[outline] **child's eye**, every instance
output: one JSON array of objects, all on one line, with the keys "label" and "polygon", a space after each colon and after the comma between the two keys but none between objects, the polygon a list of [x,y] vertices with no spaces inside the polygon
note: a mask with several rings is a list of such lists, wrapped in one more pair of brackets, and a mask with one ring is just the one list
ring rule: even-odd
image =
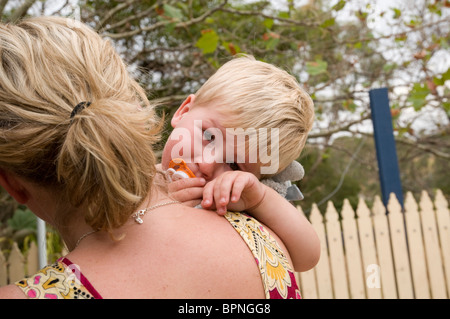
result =
[{"label": "child's eye", "polygon": [[234,171],[239,170],[241,169],[239,168],[238,164],[237,164],[233,162],[234,163],[229,163],[230,168]]},{"label": "child's eye", "polygon": [[205,130],[203,134],[205,140],[209,141],[213,141],[215,140],[215,136],[210,132],[211,131]]}]

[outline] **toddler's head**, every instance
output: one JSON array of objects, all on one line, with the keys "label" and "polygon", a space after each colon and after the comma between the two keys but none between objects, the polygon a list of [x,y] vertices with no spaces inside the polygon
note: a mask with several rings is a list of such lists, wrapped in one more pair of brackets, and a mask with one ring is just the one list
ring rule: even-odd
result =
[{"label": "toddler's head", "polygon": [[[234,170],[233,165],[239,165],[241,169],[253,171],[256,167],[260,167],[260,174],[255,174],[260,178],[268,177],[281,171],[300,155],[312,126],[314,117],[314,109],[312,99],[301,87],[294,77],[285,71],[270,64],[259,61],[250,56],[242,56],[234,59],[226,63],[212,76],[205,83],[195,94],[190,96],[180,107],[172,120],[172,127],[187,129],[194,131],[196,126],[191,122],[196,121],[201,126],[201,133],[204,141],[213,138],[217,145],[217,135],[221,130],[224,139],[233,135],[238,136],[235,140],[233,136],[234,155],[225,154],[228,149],[224,145],[223,153],[218,156],[216,151],[216,162],[219,157]],[[196,160],[192,154],[194,164],[205,160],[205,152],[201,152],[202,160]],[[242,141],[246,141],[244,145],[238,143],[239,136],[244,137]],[[163,168],[165,163],[164,155],[169,155],[166,149],[163,155]],[[247,165],[256,161],[256,165]],[[219,130],[211,129],[218,126]],[[224,144],[230,143],[228,139]],[[195,146],[193,141],[190,146]]]}]

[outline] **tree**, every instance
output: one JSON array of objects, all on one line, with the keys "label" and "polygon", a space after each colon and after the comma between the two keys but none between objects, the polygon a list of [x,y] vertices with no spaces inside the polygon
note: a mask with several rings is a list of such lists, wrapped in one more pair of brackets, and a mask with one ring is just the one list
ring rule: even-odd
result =
[{"label": "tree", "polygon": [[[426,153],[432,155],[434,164],[450,159],[450,146],[446,137],[450,134],[449,69],[448,35],[449,1],[427,0],[415,1],[412,7],[408,1],[394,0],[390,6],[381,8],[371,1],[340,0],[330,1],[311,0],[305,5],[299,5],[293,0],[287,0],[281,8],[270,1],[194,0],[176,1],[172,0],[78,1],[47,0],[35,1],[3,1],[0,6],[4,21],[14,20],[25,15],[53,14],[80,18],[112,42],[128,64],[132,73],[148,91],[150,99],[164,103],[160,110],[169,116],[188,94],[196,91],[205,80],[222,64],[238,53],[246,53],[281,67],[296,76],[314,99],[317,120],[308,143],[317,147],[322,154],[326,154],[338,136],[371,137],[370,112],[367,92],[372,88],[385,86],[389,88],[396,143],[413,149],[406,158],[410,161]],[[306,173],[309,181],[319,177],[311,171]],[[343,152],[352,153],[352,148],[344,148]],[[434,115],[424,121],[424,116]],[[400,162],[401,170],[406,162]]]}]

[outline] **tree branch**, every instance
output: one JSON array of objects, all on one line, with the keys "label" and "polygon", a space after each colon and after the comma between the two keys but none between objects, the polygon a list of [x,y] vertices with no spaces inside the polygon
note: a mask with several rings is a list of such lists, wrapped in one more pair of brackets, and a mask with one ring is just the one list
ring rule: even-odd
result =
[{"label": "tree branch", "polygon": [[329,137],[334,134],[339,132],[348,131],[350,127],[356,124],[360,124],[363,121],[371,118],[371,114],[366,114],[359,119],[348,122],[343,125],[334,128],[329,130],[317,133],[310,134],[309,133],[308,138],[312,138]]},{"label": "tree branch", "polygon": [[96,25],[95,30],[99,31],[98,30],[103,27],[104,24],[116,13],[123,9],[128,7],[138,0],[128,0],[123,3],[118,5],[110,10],[104,15],[102,20]]},{"label": "tree branch", "polygon": [[18,8],[17,8],[11,16],[9,20],[12,22],[14,22],[20,19],[24,16],[25,16],[28,10],[36,1],[37,0],[27,0]]},{"label": "tree branch", "polygon": [[5,7],[9,0],[0,0],[0,15],[2,15]]},{"label": "tree branch", "polygon": [[264,18],[269,19],[276,20],[289,23],[290,24],[298,25],[299,26],[316,27],[320,24],[318,23],[308,23],[297,20],[287,18],[283,18],[275,16],[268,15],[258,11],[247,11],[239,10],[231,8],[222,8],[221,11],[238,15],[243,15],[260,16]]},{"label": "tree branch", "polygon": [[[112,39],[120,39],[129,38],[133,36],[142,32],[150,32],[157,29],[167,25],[174,23],[171,21],[161,21],[147,27],[142,28],[138,28],[134,30],[129,31],[120,33],[107,33],[103,35]],[[226,5],[228,0],[226,0],[218,6],[207,11],[199,17],[183,22],[179,22],[175,24],[175,29],[181,28],[185,28],[197,23],[204,21],[204,20],[215,12],[221,9],[225,5]]]}]

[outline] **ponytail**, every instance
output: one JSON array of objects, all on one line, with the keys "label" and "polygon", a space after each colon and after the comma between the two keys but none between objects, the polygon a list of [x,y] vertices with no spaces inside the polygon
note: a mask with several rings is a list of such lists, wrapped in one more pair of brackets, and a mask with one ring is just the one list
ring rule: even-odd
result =
[{"label": "ponytail", "polygon": [[124,224],[131,214],[141,203],[150,190],[155,172],[156,159],[152,150],[151,145],[156,142],[156,132],[159,128],[149,121],[155,115],[149,114],[148,109],[118,101],[104,99],[91,102],[90,106],[81,110],[71,119],[65,140],[61,147],[57,161],[57,175],[59,182],[63,184],[66,193],[64,197],[70,200],[70,204],[75,207],[83,205],[89,208],[85,216],[86,221],[93,229],[110,231]]}]

